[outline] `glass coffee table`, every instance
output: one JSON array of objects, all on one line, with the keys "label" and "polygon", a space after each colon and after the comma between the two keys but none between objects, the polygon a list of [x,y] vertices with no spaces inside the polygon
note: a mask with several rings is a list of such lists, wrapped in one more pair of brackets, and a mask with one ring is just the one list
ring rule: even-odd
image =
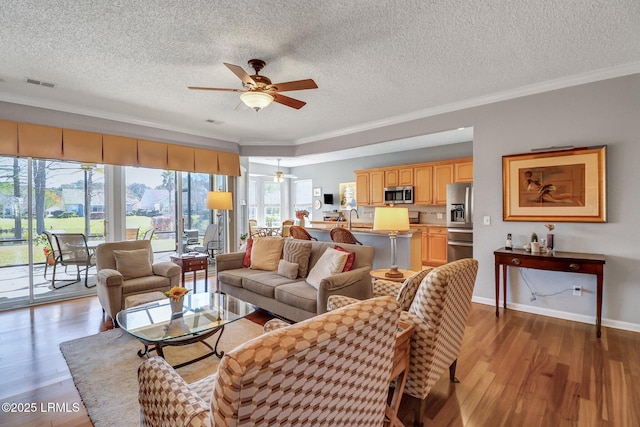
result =
[{"label": "glass coffee table", "polygon": [[[200,342],[209,348],[210,352],[187,362],[174,366],[174,368],[182,367],[214,355],[220,358],[224,355],[223,351],[218,352],[217,347],[226,325],[243,318],[256,311],[257,307],[251,304],[227,295],[214,293],[187,294],[184,298],[183,310],[179,313],[172,313],[169,298],[148,303],[120,311],[116,316],[116,321],[121,328],[142,342],[144,349],[137,352],[139,357],[148,356],[151,351],[164,358],[163,348],[169,346],[182,346]],[[213,347],[203,340],[219,332],[219,335]]]}]

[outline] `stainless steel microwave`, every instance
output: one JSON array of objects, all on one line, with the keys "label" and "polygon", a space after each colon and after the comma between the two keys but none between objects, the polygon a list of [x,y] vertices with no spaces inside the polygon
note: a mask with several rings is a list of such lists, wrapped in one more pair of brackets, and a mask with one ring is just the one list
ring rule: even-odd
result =
[{"label": "stainless steel microwave", "polygon": [[414,186],[403,186],[401,187],[388,187],[384,188],[384,196],[385,204],[414,204]]}]

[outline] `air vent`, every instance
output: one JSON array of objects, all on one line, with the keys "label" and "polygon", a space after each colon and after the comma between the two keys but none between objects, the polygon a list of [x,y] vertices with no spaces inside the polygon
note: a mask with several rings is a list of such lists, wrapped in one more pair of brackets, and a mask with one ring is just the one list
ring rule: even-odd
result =
[{"label": "air vent", "polygon": [[46,87],[50,88],[54,88],[56,84],[47,82],[40,81],[35,79],[27,78],[26,81],[27,83],[37,85]]}]

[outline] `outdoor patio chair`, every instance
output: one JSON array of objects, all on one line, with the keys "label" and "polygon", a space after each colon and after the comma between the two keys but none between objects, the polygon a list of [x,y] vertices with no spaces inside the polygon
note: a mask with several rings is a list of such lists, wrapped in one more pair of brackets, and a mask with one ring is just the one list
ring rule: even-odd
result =
[{"label": "outdoor patio chair", "polygon": [[202,243],[195,244],[186,246],[186,251],[194,251],[196,252],[207,253],[212,259],[215,254],[216,250],[219,254],[222,248],[222,241],[221,237],[218,232],[218,225],[214,224],[209,224],[205,232]]},{"label": "outdoor patio chair", "polygon": [[138,240],[138,236],[140,228],[138,227],[136,228],[126,228],[125,233],[125,240]]},{"label": "outdoor patio chair", "polygon": [[[51,285],[55,290],[81,281],[81,274],[84,270],[84,285],[88,288],[96,285],[88,286],[88,270],[95,265],[95,257],[90,251],[87,244],[86,236],[81,233],[56,233],[52,234],[55,245],[52,240],[52,248],[54,253],[55,261],[53,268],[53,273],[51,281]],[[76,279],[62,286],[55,287],[57,265],[65,266],[65,274],[69,266],[76,266]],[[64,279],[58,281],[69,281]]]},{"label": "outdoor patio chair", "polygon": [[145,232],[143,236],[142,240],[151,240],[153,237],[155,230],[151,228],[146,231]]}]

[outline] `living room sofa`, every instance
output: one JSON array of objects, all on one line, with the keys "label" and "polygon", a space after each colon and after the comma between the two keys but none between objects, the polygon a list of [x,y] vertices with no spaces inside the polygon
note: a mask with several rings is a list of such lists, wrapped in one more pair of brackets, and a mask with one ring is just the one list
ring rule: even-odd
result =
[{"label": "living room sofa", "polygon": [[[263,237],[254,239],[251,248],[247,247],[249,254],[242,252],[216,255],[216,279],[220,291],[260,307],[284,318],[295,321],[301,321],[327,311],[327,300],[330,295],[339,295],[348,296],[358,299],[367,299],[373,297],[371,281],[369,273],[373,265],[374,247],[349,244],[336,244],[332,242],[307,241],[290,238],[278,238]],[[352,265],[349,271],[342,271],[319,278],[314,272],[314,267],[329,248],[333,250],[336,246],[345,251],[351,252],[348,257],[355,255],[355,259],[351,259]],[[267,270],[256,258],[258,248],[270,245],[275,248],[273,255],[279,256],[279,265],[273,264]],[[290,267],[292,263],[301,265],[297,273],[286,277],[278,273],[284,263]],[[246,260],[250,255],[252,259],[250,265]],[[278,255],[278,244],[282,249]]]}]

